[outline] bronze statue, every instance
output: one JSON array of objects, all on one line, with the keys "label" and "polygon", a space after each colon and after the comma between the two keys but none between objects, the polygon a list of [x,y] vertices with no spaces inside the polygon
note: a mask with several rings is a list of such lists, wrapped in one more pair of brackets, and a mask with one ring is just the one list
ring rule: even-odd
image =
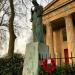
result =
[{"label": "bronze statue", "polygon": [[33,41],[35,42],[39,42],[43,43],[44,41],[43,28],[42,21],[43,7],[38,4],[36,0],[32,0],[33,5],[34,5],[31,9],[31,20],[33,27],[32,25],[33,29]]}]

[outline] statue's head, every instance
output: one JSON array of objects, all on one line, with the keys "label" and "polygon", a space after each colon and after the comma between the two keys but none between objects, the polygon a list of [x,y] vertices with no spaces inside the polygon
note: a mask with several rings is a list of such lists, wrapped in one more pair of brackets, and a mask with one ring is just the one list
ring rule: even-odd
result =
[{"label": "statue's head", "polygon": [[38,2],[36,0],[32,0],[32,2]]},{"label": "statue's head", "polygon": [[38,6],[38,4],[36,0],[32,0],[32,2],[34,6]]}]

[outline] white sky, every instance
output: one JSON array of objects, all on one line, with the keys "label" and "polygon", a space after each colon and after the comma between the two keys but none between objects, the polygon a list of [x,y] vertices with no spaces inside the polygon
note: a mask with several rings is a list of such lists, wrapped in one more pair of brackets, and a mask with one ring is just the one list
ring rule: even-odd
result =
[{"label": "white sky", "polygon": [[37,0],[38,3],[44,6],[45,6],[50,2],[53,0]]}]

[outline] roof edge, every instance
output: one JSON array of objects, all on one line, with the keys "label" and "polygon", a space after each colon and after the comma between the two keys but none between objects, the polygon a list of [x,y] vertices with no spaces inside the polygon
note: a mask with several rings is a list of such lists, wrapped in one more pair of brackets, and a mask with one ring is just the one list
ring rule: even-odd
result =
[{"label": "roof edge", "polygon": [[43,10],[45,11],[46,10],[51,6],[59,0],[55,0],[51,1],[47,6],[45,6]]},{"label": "roof edge", "polygon": [[[60,5],[57,7],[53,9],[49,9],[51,10],[43,14],[44,15],[49,14],[47,13],[54,12],[52,11],[59,9],[57,8],[61,8],[61,7],[66,5],[67,4],[72,3],[70,2],[74,2],[74,0],[71,0],[67,2],[62,4],[63,5]],[[44,11],[45,11],[45,10],[44,9]]]}]

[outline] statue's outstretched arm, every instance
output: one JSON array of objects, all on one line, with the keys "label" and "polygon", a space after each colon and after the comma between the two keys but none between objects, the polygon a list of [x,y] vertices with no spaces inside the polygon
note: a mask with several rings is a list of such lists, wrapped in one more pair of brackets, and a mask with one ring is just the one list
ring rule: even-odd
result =
[{"label": "statue's outstretched arm", "polygon": [[31,18],[30,20],[32,23],[33,19],[33,12],[34,12],[31,7]]}]

